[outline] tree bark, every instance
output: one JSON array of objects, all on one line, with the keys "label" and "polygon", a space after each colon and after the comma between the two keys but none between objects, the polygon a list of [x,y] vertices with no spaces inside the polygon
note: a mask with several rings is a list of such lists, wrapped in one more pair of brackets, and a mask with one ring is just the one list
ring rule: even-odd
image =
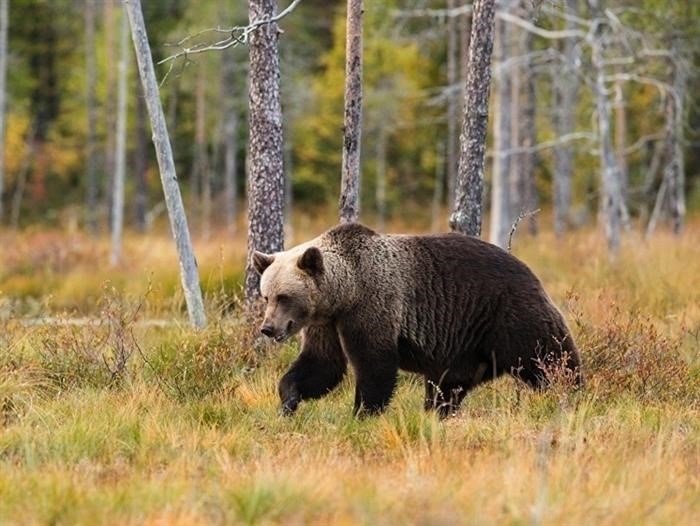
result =
[{"label": "tree bark", "polygon": [[[575,115],[580,83],[576,71],[579,60],[579,51],[573,38],[564,39],[563,54],[566,63],[564,67],[552,71],[554,91],[555,92],[554,127],[556,135],[560,137],[567,135],[573,132],[575,128]],[[568,228],[572,199],[573,155],[573,146],[566,144],[557,144],[554,148],[554,229],[557,237],[561,237]],[[579,0],[566,0],[567,13],[574,16],[578,14],[579,6]],[[574,29],[575,23],[571,20],[566,21],[566,30]]]},{"label": "tree bark", "polygon": [[116,2],[106,1],[103,5],[103,22],[105,41],[106,62],[108,66],[105,75],[106,92],[104,105],[105,129],[106,138],[104,146],[104,175],[101,182],[102,208],[107,215],[107,224],[111,225],[112,196],[115,165],[115,157],[116,107],[115,69],[113,65],[117,62],[114,32],[115,22],[114,10]]},{"label": "tree bark", "polygon": [[494,120],[494,153],[491,204],[490,242],[503,248],[507,247],[509,234],[513,217],[510,207],[510,151],[512,147],[512,105],[511,74],[506,70],[504,65],[511,56],[511,45],[510,32],[505,22],[498,20],[496,24],[496,31],[494,49],[494,58],[498,72],[495,83]]},{"label": "tree bark", "polygon": [[224,51],[222,57],[222,67],[221,71],[222,93],[224,108],[224,124],[223,128],[224,148],[224,184],[226,223],[231,234],[235,233],[236,229],[237,201],[237,149],[238,115],[233,92],[235,79],[235,64],[233,55]]},{"label": "tree bark", "polygon": [[142,13],[140,0],[123,0],[128,14],[132,36],[153,133],[153,137],[164,193],[172,230],[178,251],[182,283],[190,321],[197,328],[204,328],[206,321],[196,262],[194,255],[185,212],[176,175],[172,152],[158,89],[153,62]]},{"label": "tree bark", "polygon": [[[270,253],[282,250],[284,242],[284,195],[283,136],[280,94],[280,75],[278,45],[279,30],[277,25],[273,23],[260,26],[250,35],[249,46],[250,61],[249,98],[249,123],[250,129],[249,148],[248,195],[248,259],[246,269],[245,296],[248,307],[252,308],[259,297],[259,277],[253,266],[252,259],[255,250]],[[251,22],[272,18],[276,10],[276,0],[249,0],[249,17]]]},{"label": "tree bark", "polygon": [[85,18],[86,86],[87,129],[86,146],[86,224],[90,233],[96,236],[98,229],[97,206],[98,191],[96,153],[96,113],[95,109],[96,93],[95,24],[95,0],[86,0],[84,14]]},{"label": "tree bark", "polygon": [[[617,81],[615,85],[615,102],[614,109],[615,129],[614,134],[615,144],[616,160],[620,177],[620,185],[623,202],[626,203],[628,196],[628,168],[627,159],[625,151],[627,146],[627,120],[623,87],[622,81]],[[620,73],[622,72],[620,67]]]},{"label": "tree bark", "polygon": [[6,81],[7,65],[7,56],[8,19],[9,11],[8,6],[9,0],[0,0],[0,224],[2,224],[4,212],[3,205],[5,170],[5,137],[6,117],[5,113],[7,93]]},{"label": "tree bark", "polygon": [[[447,22],[447,83],[448,87],[447,104],[447,186],[447,192],[448,202],[453,202],[455,197],[455,189],[458,166],[459,137],[458,133],[459,113],[459,95],[462,91],[456,89],[458,78],[458,60],[459,46],[457,17],[449,16]],[[457,0],[447,0],[447,10],[452,11],[457,5]]]},{"label": "tree bark", "polygon": [[[518,111],[513,113],[515,118],[513,124],[513,143],[523,150],[511,158],[511,181],[515,181],[514,197],[511,210],[516,214],[533,212],[537,209],[539,200],[535,178],[536,154],[532,149],[537,143],[537,129],[535,119],[536,104],[535,95],[536,83],[535,85],[536,74],[533,68],[532,59],[525,58],[514,74],[513,87],[513,105]],[[527,55],[532,52],[533,34],[528,31],[521,31],[517,49]],[[532,213],[527,216],[528,230],[531,235],[536,235],[538,231],[537,215]],[[523,17],[527,19],[532,18],[532,9],[527,7],[527,3],[520,2],[525,5]]]},{"label": "tree bark", "polygon": [[134,199],[134,218],[135,226],[138,232],[145,233],[147,226],[148,190],[146,175],[148,167],[147,138],[145,114],[146,110],[145,102],[142,88],[139,83],[137,89],[136,120],[136,131],[134,157],[135,192]]},{"label": "tree bark", "polygon": [[345,107],[344,115],[341,192],[339,205],[341,222],[352,222],[358,220],[360,203],[359,198],[360,177],[362,110],[362,32],[363,0],[347,0],[346,59]]},{"label": "tree bark", "polygon": [[129,56],[128,41],[128,25],[126,13],[122,13],[119,44],[120,50],[117,72],[118,76],[117,130],[116,135],[115,169],[112,199],[112,217],[111,230],[112,244],[110,262],[113,266],[119,264],[121,260],[123,227],[126,160],[126,133],[127,99],[128,61]]},{"label": "tree bark", "polygon": [[667,106],[667,116],[669,131],[666,141],[666,146],[668,163],[664,170],[664,177],[668,181],[669,209],[673,232],[677,235],[681,233],[684,225],[685,213],[685,192],[684,161],[682,148],[684,105],[687,89],[687,70],[681,53],[676,44],[674,48],[675,61],[673,86],[674,94],[668,97]]},{"label": "tree bark", "polygon": [[491,74],[491,57],[493,46],[495,6],[493,0],[475,0],[473,6],[471,35],[470,39],[468,65],[469,76],[467,82],[463,126],[460,138],[460,158],[454,210],[450,218],[450,229],[465,234],[479,236],[481,232],[485,150],[486,137],[488,121],[488,108]]},{"label": "tree bark", "polygon": [[605,79],[604,61],[605,45],[605,24],[599,20],[591,36],[591,54],[595,75],[594,95],[596,104],[600,153],[602,216],[609,251],[614,255],[619,251],[620,243],[620,232],[622,220],[622,200],[620,176],[613,147],[611,124],[612,114],[610,101],[607,94]]}]

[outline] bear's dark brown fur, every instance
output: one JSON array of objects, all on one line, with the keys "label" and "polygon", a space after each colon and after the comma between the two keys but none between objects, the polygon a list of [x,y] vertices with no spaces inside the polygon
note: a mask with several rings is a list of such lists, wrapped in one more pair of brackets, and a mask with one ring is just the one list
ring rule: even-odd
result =
[{"label": "bear's dark brown fur", "polygon": [[578,351],[562,317],[529,267],[502,249],[461,233],[419,236],[381,235],[357,223],[335,227],[312,241],[276,255],[255,254],[254,263],[261,274],[261,291],[268,303],[261,332],[280,341],[302,330],[302,353],[281,380],[279,388],[283,411],[291,414],[301,400],[322,397],[336,387],[345,374],[348,359],[356,374],[355,412],[378,412],[385,408],[391,398],[399,369],[422,374],[426,385],[425,407],[445,415],[456,409],[469,389],[507,373],[534,387],[543,387],[547,381],[542,369],[542,360],[559,361],[580,381]]}]

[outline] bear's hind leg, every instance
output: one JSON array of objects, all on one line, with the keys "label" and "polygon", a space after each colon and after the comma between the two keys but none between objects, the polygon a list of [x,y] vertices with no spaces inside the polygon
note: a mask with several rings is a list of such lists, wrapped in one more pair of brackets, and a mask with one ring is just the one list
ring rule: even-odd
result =
[{"label": "bear's hind leg", "polygon": [[307,327],[304,332],[301,354],[282,378],[279,384],[279,391],[282,413],[288,415],[293,413],[301,400],[321,398],[334,389],[341,381],[347,369],[347,360],[342,351],[335,328],[330,327]]}]

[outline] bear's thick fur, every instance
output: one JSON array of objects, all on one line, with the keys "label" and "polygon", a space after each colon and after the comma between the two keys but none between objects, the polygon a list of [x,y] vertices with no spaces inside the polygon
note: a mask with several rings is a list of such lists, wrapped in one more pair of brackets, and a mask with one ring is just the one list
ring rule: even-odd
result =
[{"label": "bear's thick fur", "polygon": [[580,381],[578,351],[562,316],[528,267],[506,251],[476,238],[454,233],[435,235],[380,235],[360,224],[345,224],[331,229],[315,239],[290,250],[270,255],[254,253],[254,265],[261,275],[261,292],[267,303],[262,332],[280,342],[298,331],[302,331],[302,353],[282,378],[279,387],[283,413],[292,413],[301,400],[320,398],[336,387],[344,376],[348,359],[356,375],[355,411],[373,413],[384,409],[392,397],[399,368],[423,375],[426,387],[425,408],[438,410],[443,417],[457,409],[467,391],[482,383],[507,373],[533,387],[542,387],[548,381],[542,369],[543,361],[558,361]]}]

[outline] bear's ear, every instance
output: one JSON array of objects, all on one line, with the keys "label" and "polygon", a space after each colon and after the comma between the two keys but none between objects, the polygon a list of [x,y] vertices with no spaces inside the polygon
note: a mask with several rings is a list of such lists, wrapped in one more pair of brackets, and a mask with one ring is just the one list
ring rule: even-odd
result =
[{"label": "bear's ear", "polygon": [[270,255],[257,251],[255,251],[253,255],[253,265],[256,271],[261,274],[271,265],[274,260],[274,255]]},{"label": "bear's ear", "polygon": [[323,256],[320,250],[316,247],[309,247],[302,255],[297,262],[297,266],[302,270],[312,276],[317,276],[323,273],[324,267],[323,260]]}]

